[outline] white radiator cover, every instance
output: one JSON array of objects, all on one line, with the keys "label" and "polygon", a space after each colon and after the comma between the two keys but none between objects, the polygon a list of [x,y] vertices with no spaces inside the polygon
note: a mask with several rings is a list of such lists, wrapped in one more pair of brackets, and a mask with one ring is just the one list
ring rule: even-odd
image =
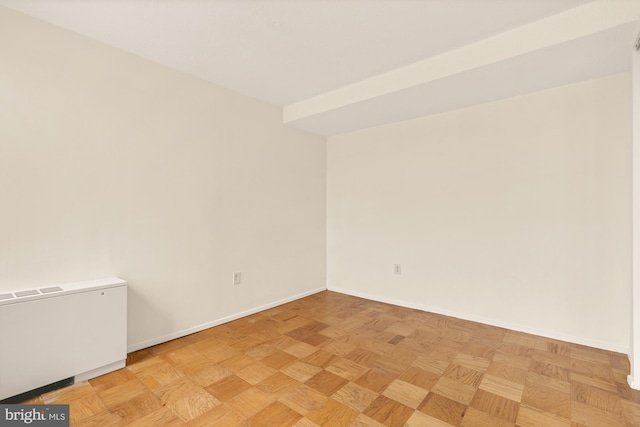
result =
[{"label": "white radiator cover", "polygon": [[127,283],[119,278],[111,278],[68,284],[26,291],[6,292],[0,290],[0,401],[73,376],[77,383],[126,366],[127,344]]}]

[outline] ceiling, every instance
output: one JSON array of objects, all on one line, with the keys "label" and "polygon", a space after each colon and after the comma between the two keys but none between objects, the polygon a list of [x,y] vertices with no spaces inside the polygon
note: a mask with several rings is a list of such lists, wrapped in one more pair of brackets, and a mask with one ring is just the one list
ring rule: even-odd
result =
[{"label": "ceiling", "polygon": [[618,0],[623,10],[612,10],[609,0],[590,2],[583,0],[261,0],[0,0],[0,4],[151,60],[283,108],[284,123],[325,136],[436,113],[609,74],[629,70],[634,24],[640,17],[640,1]]}]

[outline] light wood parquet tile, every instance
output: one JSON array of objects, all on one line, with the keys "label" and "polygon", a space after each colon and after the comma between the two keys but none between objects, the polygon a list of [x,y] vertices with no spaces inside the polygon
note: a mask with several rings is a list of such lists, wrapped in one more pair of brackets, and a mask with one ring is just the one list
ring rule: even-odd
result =
[{"label": "light wood parquet tile", "polygon": [[332,373],[328,371],[323,370],[305,382],[306,385],[319,392],[327,396],[330,396],[338,390],[348,382],[347,380]]},{"label": "light wood parquet tile", "polygon": [[422,412],[432,417],[451,425],[456,426],[460,425],[465,414],[467,406],[461,403],[452,400],[435,393],[430,393],[418,408]]},{"label": "light wood parquet tile", "polygon": [[521,402],[522,395],[524,387],[523,385],[501,378],[486,374],[483,378],[479,388],[480,389],[508,399],[517,402]]},{"label": "light wood parquet tile", "polygon": [[403,321],[395,322],[392,321],[385,330],[392,333],[397,336],[405,336],[403,337],[410,336],[415,331],[419,324],[414,324],[410,322],[401,322]]},{"label": "light wood parquet tile", "polygon": [[[240,353],[226,359],[216,363],[218,366],[227,370],[231,372],[236,373],[250,366],[256,362],[256,360],[244,354]],[[210,366],[210,362],[205,362],[205,366]]]},{"label": "light wood parquet tile", "polygon": [[230,405],[224,403],[217,406],[198,417],[183,425],[190,427],[208,427],[215,426],[236,427],[234,426],[242,427],[246,426],[246,418],[237,413]]},{"label": "light wood parquet tile", "polygon": [[259,337],[262,343],[246,351],[247,355],[257,360],[260,360],[276,351],[276,349],[268,342],[272,339],[276,339],[282,336],[274,330],[263,330],[258,334],[254,335],[255,338]]},{"label": "light wood parquet tile", "polygon": [[576,359],[581,360],[588,362],[605,364],[610,363],[610,353],[599,349],[595,349],[588,347],[576,344],[569,344],[571,348],[570,355],[572,359]]},{"label": "light wood parquet tile", "polygon": [[479,386],[483,376],[481,372],[476,371],[472,369],[466,368],[463,366],[452,363],[447,370],[443,373],[443,377],[452,379],[457,381],[463,384],[469,385],[475,388]]},{"label": "light wood parquet tile", "polygon": [[517,402],[511,400],[483,390],[478,390],[474,396],[470,406],[481,411],[505,420],[512,422],[516,421],[519,405]]},{"label": "light wood parquet tile", "polygon": [[576,402],[572,402],[572,407],[571,419],[575,421],[588,426],[609,427],[616,427],[625,426],[626,424],[624,416],[622,412],[611,412],[607,411],[581,403]]},{"label": "light wood parquet tile", "polygon": [[202,355],[211,361],[215,363],[221,362],[241,354],[240,352],[225,344],[218,341],[214,338],[208,338],[202,341],[194,343],[192,347]]},{"label": "light wood parquet tile", "polygon": [[491,360],[476,356],[469,355],[461,352],[457,355],[453,361],[453,363],[464,367],[473,370],[483,373],[487,370],[491,363]]},{"label": "light wood parquet tile", "polygon": [[252,336],[244,336],[241,338],[239,338],[235,341],[229,344],[234,349],[243,353],[262,343],[260,340]]},{"label": "light wood parquet tile", "polygon": [[419,406],[427,395],[428,391],[419,387],[398,379],[396,379],[386,388],[382,394],[383,395],[394,400],[412,408],[415,409]]},{"label": "light wood parquet tile", "polygon": [[192,359],[202,355],[201,353],[195,349],[193,344],[182,347],[174,349],[169,352],[164,354],[164,359],[170,363],[175,366],[187,363]]},{"label": "light wood parquet tile", "polygon": [[[429,354],[429,357],[434,360],[446,362],[451,363],[456,357],[460,350],[449,346],[444,344],[440,340],[440,345],[436,346]],[[450,342],[446,344],[451,344]]]},{"label": "light wood parquet tile", "polygon": [[205,388],[208,392],[221,401],[227,401],[251,387],[251,384],[234,375],[230,375],[212,384]]},{"label": "light wood parquet tile", "polygon": [[564,343],[560,343],[554,340],[540,337],[538,337],[538,341],[535,347],[535,349],[548,353],[556,354],[566,356],[570,356],[571,352],[571,345]]},{"label": "light wood parquet tile", "polygon": [[139,379],[134,379],[110,388],[104,391],[101,391],[97,393],[103,403],[110,408],[121,403],[124,403],[136,397],[149,391],[143,383]]},{"label": "light wood parquet tile", "polygon": [[153,390],[164,386],[184,376],[184,374],[169,364],[165,366],[146,370],[137,376],[140,380],[148,389]]},{"label": "light wood parquet tile", "polygon": [[206,365],[208,366],[203,366],[198,369],[191,371],[188,375],[193,381],[201,386],[207,386],[224,378],[232,374],[232,372],[222,367],[212,364]]},{"label": "light wood parquet tile", "polygon": [[277,398],[295,389],[300,386],[299,382],[280,372],[275,372],[274,374],[257,384],[257,387],[263,391],[272,395]]},{"label": "light wood parquet tile", "polygon": [[253,416],[249,420],[249,425],[256,427],[287,427],[291,426],[301,418],[302,416],[285,405],[276,401],[271,404]]},{"label": "light wood parquet tile", "polygon": [[221,403],[221,402],[203,389],[168,403],[166,405],[170,410],[182,420],[186,422],[198,417]]},{"label": "light wood parquet tile", "polygon": [[327,291],[128,355],[127,368],[34,398],[29,403],[69,403],[72,426],[161,426],[324,427],[331,426],[370,427],[473,427],[640,426],[640,392],[629,388],[626,382],[630,364],[624,355],[448,317],[361,299]]},{"label": "light wood parquet tile", "polygon": [[453,425],[434,417],[419,411],[415,411],[407,421],[403,427],[451,427]]},{"label": "light wood parquet tile", "polygon": [[319,373],[322,372],[322,368],[311,364],[300,361],[296,361],[298,362],[293,363],[285,368],[281,369],[281,372],[302,383],[305,382]]},{"label": "light wood parquet tile", "polygon": [[321,426],[306,418],[302,418],[296,422],[293,426],[294,427],[321,427]]},{"label": "light wood parquet tile", "polygon": [[544,363],[551,363],[556,366],[566,369],[571,369],[572,360],[569,356],[565,355],[560,355],[553,353],[549,353],[538,350],[534,350],[531,356],[532,360],[538,361]]},{"label": "light wood parquet tile", "polygon": [[358,378],[355,382],[360,385],[375,392],[379,393],[383,391],[395,378],[394,376],[384,371],[377,369],[371,369]]},{"label": "light wood parquet tile", "polygon": [[201,387],[194,382],[188,377],[184,376],[160,388],[153,390],[153,393],[164,403],[170,403],[201,390]]},{"label": "light wood parquet tile", "polygon": [[440,375],[427,371],[416,366],[412,366],[406,370],[398,378],[408,383],[416,386],[426,390],[430,390],[437,382],[440,377]]},{"label": "light wood parquet tile", "polygon": [[561,418],[570,419],[571,407],[571,401],[569,393],[563,393],[549,388],[528,384],[526,385],[521,402],[530,407],[535,408],[544,412],[553,414]]},{"label": "light wood parquet tile", "polygon": [[128,424],[128,427],[162,426],[169,427],[174,427],[183,426],[184,424],[172,411],[166,408],[162,408],[141,417],[131,423]]},{"label": "light wood parquet tile", "polygon": [[571,388],[571,399],[576,402],[600,409],[604,411],[617,413],[621,411],[621,405],[619,397],[615,394],[604,391],[597,388],[576,383],[572,383]]},{"label": "light wood parquet tile", "polygon": [[494,355],[492,362],[496,364],[500,364],[500,363],[508,365],[510,368],[519,369],[526,372],[529,371],[530,366],[531,362],[531,355],[527,356],[519,355],[521,354],[506,353],[502,351],[497,351]]},{"label": "light wood parquet tile", "polygon": [[274,397],[266,393],[255,387],[251,387],[226,402],[237,412],[244,417],[248,418],[254,415],[276,400]]},{"label": "light wood parquet tile", "polygon": [[299,359],[294,356],[272,347],[273,351],[272,353],[261,359],[262,364],[276,370],[283,368],[293,363]]},{"label": "light wood parquet tile", "polygon": [[612,375],[611,379],[606,379],[599,377],[594,377],[571,371],[570,375],[571,383],[577,383],[582,384],[588,386],[595,387],[608,392],[612,393],[617,394],[618,390],[617,386]]},{"label": "light wood parquet tile", "polygon": [[316,352],[317,348],[309,344],[302,342],[298,342],[293,344],[285,349],[284,351],[296,357],[301,358],[306,357]]},{"label": "light wood parquet tile", "polygon": [[359,364],[348,359],[341,358],[330,365],[325,369],[334,374],[351,381],[356,379],[369,369],[368,367]]},{"label": "light wood parquet tile", "polygon": [[486,341],[482,339],[482,336],[478,336],[467,342],[461,350],[462,354],[468,355],[491,361],[493,357],[497,351],[497,344]]},{"label": "light wood parquet tile", "polygon": [[371,366],[372,368],[382,370],[390,373],[395,376],[399,375],[411,366],[411,364],[405,361],[396,359],[391,357],[384,356],[380,356],[373,362]]},{"label": "light wood parquet tile", "polygon": [[302,385],[282,397],[278,400],[303,415],[305,415],[309,412],[318,409],[328,398],[327,396],[305,385]]},{"label": "light wood parquet tile", "polygon": [[[105,411],[98,414],[83,419],[79,421],[74,421],[74,427],[109,427],[121,424],[121,420],[117,415],[107,411]],[[170,416],[175,418],[171,412],[167,411],[170,415]],[[179,423],[179,425],[183,425],[181,421],[177,420]],[[151,417],[151,414],[147,415],[147,416]],[[167,425],[171,425],[168,421]],[[150,423],[145,424],[150,426]]]},{"label": "light wood parquet tile", "polygon": [[359,412],[350,407],[339,402],[333,399],[329,398],[322,403],[318,408],[307,413],[305,417],[318,425],[325,427],[338,426],[349,426],[354,419],[358,416]]},{"label": "light wood parquet tile", "polygon": [[410,417],[415,410],[394,400],[381,395],[372,402],[363,412],[367,416],[389,427],[403,425]]},{"label": "light wood parquet tile", "polygon": [[131,370],[127,369],[121,369],[89,380],[89,383],[93,388],[95,392],[103,391],[123,383],[133,380],[137,378]]},{"label": "light wood parquet tile", "polygon": [[352,422],[349,427],[385,427],[385,425],[377,421],[372,419],[361,413]]},{"label": "light wood parquet tile", "polygon": [[621,400],[621,404],[623,408],[623,415],[626,423],[630,425],[640,425],[640,403],[633,402],[625,400]]},{"label": "light wood parquet tile", "polygon": [[506,420],[476,409],[472,407],[468,407],[460,427],[513,427],[515,424]]},{"label": "light wood parquet tile", "polygon": [[570,420],[563,419],[551,414],[531,408],[525,405],[521,405],[518,412],[517,425],[523,427],[537,427],[541,426],[550,427],[575,427]]},{"label": "light wood parquet tile", "polygon": [[561,393],[570,394],[571,383],[559,380],[543,375],[531,371],[527,373],[526,384],[551,389]]},{"label": "light wood parquet tile", "polygon": [[561,381],[570,382],[570,368],[564,368],[553,363],[541,360],[532,360],[530,368],[530,371],[543,375],[548,376]]},{"label": "light wood parquet tile", "polygon": [[119,416],[124,424],[128,424],[137,420],[163,407],[162,403],[152,392],[146,392],[114,406],[109,406],[109,411]]},{"label": "light wood parquet tile", "polygon": [[70,404],[70,414],[69,414],[71,422],[76,423],[85,419],[108,410],[96,394],[90,394],[89,395],[64,402]]},{"label": "light wood parquet tile", "polygon": [[370,366],[379,358],[378,354],[372,351],[364,349],[357,348],[345,357],[355,362],[366,366]]},{"label": "light wood parquet tile", "polygon": [[413,366],[435,374],[440,377],[448,367],[450,363],[446,361],[442,361],[433,359],[427,355],[419,355],[414,362]]},{"label": "light wood parquet tile", "polygon": [[255,385],[277,372],[277,371],[259,362],[257,362],[237,372],[236,375],[252,385]]},{"label": "light wood parquet tile", "polygon": [[472,386],[463,384],[447,377],[441,377],[431,390],[433,392],[437,393],[450,399],[456,401],[465,405],[469,405],[473,399],[477,389]]},{"label": "light wood parquet tile", "polygon": [[316,367],[324,368],[328,366],[334,362],[339,359],[339,356],[329,352],[323,350],[319,350],[300,360]]},{"label": "light wood parquet tile", "polygon": [[333,399],[358,411],[361,412],[378,396],[378,394],[352,382],[350,382],[338,390],[332,397]]},{"label": "light wood parquet tile", "polygon": [[508,343],[516,344],[524,347],[535,348],[537,344],[539,337],[534,336],[529,334],[512,331],[507,331],[503,339],[503,342]]}]

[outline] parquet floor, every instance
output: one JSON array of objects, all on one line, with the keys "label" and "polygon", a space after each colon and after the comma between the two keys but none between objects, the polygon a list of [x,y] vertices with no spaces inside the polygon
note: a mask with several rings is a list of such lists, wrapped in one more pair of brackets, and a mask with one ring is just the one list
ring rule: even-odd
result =
[{"label": "parquet floor", "polygon": [[368,426],[554,427],[559,426],[640,426],[640,393],[630,389],[625,381],[630,368],[624,355],[599,350],[443,316],[370,301],[327,291],[195,334],[131,354],[126,368],[34,399],[33,403],[70,403],[72,426],[253,426],[257,427]]}]

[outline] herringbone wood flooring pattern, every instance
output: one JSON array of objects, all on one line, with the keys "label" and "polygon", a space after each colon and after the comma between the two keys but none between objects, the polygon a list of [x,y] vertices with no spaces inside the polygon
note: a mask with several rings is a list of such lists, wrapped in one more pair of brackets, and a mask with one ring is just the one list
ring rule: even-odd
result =
[{"label": "herringbone wood flooring pattern", "polygon": [[126,368],[34,399],[31,403],[70,403],[72,426],[261,426],[270,427],[355,426],[518,427],[593,426],[640,426],[640,393],[630,389],[625,381],[629,370],[627,356],[443,316],[361,299],[327,291],[210,329],[131,354]]}]

